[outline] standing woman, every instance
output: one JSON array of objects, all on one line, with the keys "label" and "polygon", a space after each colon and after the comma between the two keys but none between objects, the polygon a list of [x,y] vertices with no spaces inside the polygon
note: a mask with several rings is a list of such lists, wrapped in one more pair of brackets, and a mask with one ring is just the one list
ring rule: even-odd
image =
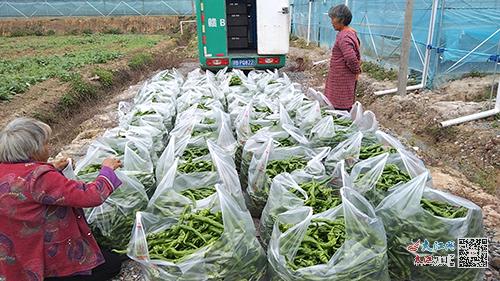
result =
[{"label": "standing woman", "polygon": [[358,77],[361,71],[360,42],[355,30],[348,26],[353,18],[350,9],[345,5],[339,5],[329,9],[329,15],[334,29],[338,31],[330,62],[330,67],[325,87],[325,95],[336,110],[345,110],[350,111],[355,101],[355,91]]}]

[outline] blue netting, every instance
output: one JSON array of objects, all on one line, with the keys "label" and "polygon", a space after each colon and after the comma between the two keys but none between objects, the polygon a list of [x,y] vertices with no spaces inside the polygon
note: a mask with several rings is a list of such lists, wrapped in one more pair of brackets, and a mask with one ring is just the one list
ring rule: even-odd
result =
[{"label": "blue netting", "polygon": [[[500,0],[485,0],[481,1],[467,0],[439,0],[434,37],[431,46],[430,83],[437,84],[473,71],[489,73],[494,71],[497,57],[500,53]],[[401,42],[404,25],[404,15],[406,0],[349,0],[349,6],[353,14],[352,27],[357,30],[362,44],[363,59],[377,62],[385,67],[397,67],[399,61]],[[422,72],[424,63],[430,19],[432,12],[432,0],[414,0],[414,7],[412,40],[409,65],[413,72]],[[310,40],[323,47],[331,48],[335,40],[336,33],[331,26],[330,20],[327,14],[330,7],[345,3],[345,1],[333,0],[312,1],[311,28]],[[293,0],[292,30],[295,35],[303,38],[307,37],[308,22],[309,0]]]},{"label": "blue netting", "polygon": [[94,0],[84,1],[80,1],[76,0],[72,1],[55,0],[39,1],[28,0],[12,1],[4,1],[0,0],[0,18],[11,17],[34,17],[57,16],[111,16],[134,15],[191,15],[193,12],[193,0],[156,0],[134,1],[107,0],[103,1]]}]

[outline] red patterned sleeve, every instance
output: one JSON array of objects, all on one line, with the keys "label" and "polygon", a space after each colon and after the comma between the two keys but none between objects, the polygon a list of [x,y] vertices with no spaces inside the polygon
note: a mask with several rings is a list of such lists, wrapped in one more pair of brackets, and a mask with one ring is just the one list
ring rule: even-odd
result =
[{"label": "red patterned sleeve", "polygon": [[69,179],[64,176],[53,167],[48,165],[43,165],[36,168],[33,172],[30,179],[30,191],[34,200],[45,205],[56,205],[73,207],[78,208],[87,208],[101,205],[114,190],[111,181],[102,175],[99,175],[94,182],[88,183]]},{"label": "red patterned sleeve", "polygon": [[344,34],[340,41],[339,47],[345,60],[346,65],[350,70],[353,74],[360,74],[361,72],[360,61],[357,56],[355,49],[358,48],[357,44],[355,43],[353,38],[350,36],[346,34]]}]

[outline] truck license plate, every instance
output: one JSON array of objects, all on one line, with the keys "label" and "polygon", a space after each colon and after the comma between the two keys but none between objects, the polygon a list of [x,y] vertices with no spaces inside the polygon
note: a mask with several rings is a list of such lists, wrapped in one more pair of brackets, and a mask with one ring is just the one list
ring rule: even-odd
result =
[{"label": "truck license plate", "polygon": [[255,59],[233,59],[232,61],[233,67],[251,67],[255,66],[256,63]]}]

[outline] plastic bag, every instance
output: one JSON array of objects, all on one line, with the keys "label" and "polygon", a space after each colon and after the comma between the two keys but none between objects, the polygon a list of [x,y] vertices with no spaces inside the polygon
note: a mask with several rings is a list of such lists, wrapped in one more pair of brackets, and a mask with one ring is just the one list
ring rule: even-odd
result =
[{"label": "plastic bag", "polygon": [[331,115],[327,115],[319,120],[310,130],[306,130],[305,133],[311,147],[328,147],[335,148],[341,143],[349,138],[353,134],[351,129],[340,126],[335,123],[335,118]]},{"label": "plastic bag", "polygon": [[211,214],[222,211],[223,231],[220,237],[212,244],[203,247],[177,261],[152,259],[148,247],[147,237],[152,234],[173,228],[177,220],[170,219],[162,219],[151,214],[138,212],[136,222],[128,252],[128,256],[140,263],[146,275],[146,280],[190,280],[194,281],[203,280],[259,280],[265,275],[267,264],[264,251],[257,240],[254,225],[249,213],[246,209],[242,209],[236,198],[224,186],[216,185],[217,200],[210,210]]},{"label": "plastic bag", "polygon": [[312,88],[309,88],[306,94],[308,97],[321,103],[319,104],[322,106],[323,106],[334,109],[333,108],[333,106],[326,96],[322,93]]},{"label": "plastic bag", "polygon": [[377,121],[374,113],[370,111],[365,111],[362,106],[360,102],[355,102],[350,112],[353,123],[356,125],[358,129],[364,132],[374,132],[378,130],[378,121]]},{"label": "plastic bag", "polygon": [[[288,172],[293,173],[303,170],[313,175],[322,175],[326,172],[321,160],[327,155],[329,148],[321,149],[317,151],[304,147],[295,146],[297,147],[276,148],[272,138],[269,138],[253,155],[248,168],[248,182],[246,190],[246,194],[248,195],[247,202],[250,210],[253,215],[260,216],[262,210],[267,200],[269,190],[273,177],[282,172]],[[280,166],[280,170],[274,170],[268,165]]]},{"label": "plastic bag", "polygon": [[111,137],[107,136],[99,139],[90,146],[85,157],[76,164],[75,172],[82,181],[94,181],[94,173],[100,170],[102,161],[107,158],[112,156],[122,160],[123,166],[121,170],[125,175],[135,178],[143,185],[147,194],[152,195],[156,187],[156,183],[153,172],[153,161],[150,156],[149,143],[131,136],[119,137]]},{"label": "plastic bag", "polygon": [[[389,280],[387,269],[386,240],[384,228],[382,222],[375,214],[372,206],[357,192],[349,188],[341,188],[342,204],[335,208],[313,216],[311,207],[302,207],[280,214],[275,223],[268,250],[268,257],[271,273],[271,280],[297,281],[302,280]],[[345,229],[345,239],[343,244],[338,248],[333,256],[327,258],[328,262],[293,270],[289,264],[301,250],[299,249],[310,225],[322,225],[315,220],[320,219],[335,220],[343,217]],[[281,225],[291,225],[283,234],[280,229]]]},{"label": "plastic bag", "polygon": [[[231,155],[226,153],[221,147],[217,146],[214,142],[209,140],[207,145],[210,152],[209,156],[217,172],[195,173],[187,175],[181,173],[177,170],[178,162],[177,158],[164,176],[157,189],[148,204],[148,212],[159,214],[166,216],[179,216],[184,210],[186,205],[190,205],[194,208],[207,205],[216,198],[215,191],[215,184],[222,182],[230,188],[230,193],[234,195],[238,195],[237,198],[243,198],[240,185],[234,163]],[[244,206],[243,200],[241,200],[242,206]]]},{"label": "plastic bag", "polygon": [[313,127],[322,119],[321,112],[320,103],[317,101],[303,101],[301,106],[296,112],[295,120],[296,120],[299,127],[303,132],[307,132]]},{"label": "plastic bag", "polygon": [[[115,171],[118,177],[122,182],[122,185],[110,195],[102,205],[87,210],[86,215],[87,220],[90,225],[94,235],[101,246],[110,249],[121,250],[125,250],[130,239],[136,211],[144,210],[148,202],[148,198],[143,186],[140,182],[132,177],[130,177],[119,171]],[[95,173],[94,178],[98,175]]]},{"label": "plastic bag", "polygon": [[[280,174],[273,179],[268,199],[261,216],[259,229],[261,240],[265,246],[269,241],[276,218],[280,214],[306,205],[316,205],[315,201],[320,199],[314,198],[310,198],[305,190],[300,187],[301,184],[313,181],[317,183],[322,183],[332,190],[331,194],[324,196],[329,198],[333,204],[336,201],[334,197],[338,197],[337,204],[341,203],[339,191],[341,187],[348,186],[348,175],[345,170],[343,161],[339,162],[335,171],[330,175],[325,174],[320,176],[309,174],[305,172],[300,172],[293,175],[286,173]],[[337,207],[332,204],[330,208]],[[316,196],[320,197],[317,193]]]},{"label": "plastic bag", "polygon": [[[360,161],[374,157],[387,152],[392,154],[398,152],[397,148],[400,148],[400,152],[404,150],[401,144],[395,147],[396,142],[388,141],[388,135],[384,134],[379,134],[379,132],[362,131],[352,132],[356,129],[354,127],[344,131],[336,131],[337,134],[341,134],[340,139],[345,139],[332,149],[329,155],[326,157],[325,164],[328,170],[332,170],[338,161],[345,159],[347,165],[347,169],[350,170],[354,164]],[[419,161],[416,157],[415,161]]]},{"label": "plastic bag", "polygon": [[350,180],[353,184],[353,188],[364,195],[375,207],[394,189],[400,185],[409,181],[413,178],[427,171],[422,161],[417,158],[405,150],[399,142],[386,134],[379,131],[376,134],[383,145],[385,144],[396,148],[395,152],[390,154],[386,153],[361,161],[354,165],[350,174]]},{"label": "plastic bag", "polygon": [[[443,192],[426,187],[428,180],[428,173],[424,173],[396,189],[383,200],[376,208],[376,213],[383,221],[387,233],[389,264],[389,271],[393,280],[424,280],[428,281],[439,280],[482,280],[483,269],[474,269],[443,266],[416,266],[415,261],[422,259],[427,255],[446,256],[454,253],[457,239],[467,237],[483,237],[482,213],[480,207],[465,199]],[[423,208],[422,199],[444,202],[454,206],[467,208],[465,217],[449,218],[438,216]],[[453,251],[446,251],[443,246],[438,252],[428,252],[434,250],[435,242],[452,247]],[[430,249],[424,250],[426,240]]]}]

